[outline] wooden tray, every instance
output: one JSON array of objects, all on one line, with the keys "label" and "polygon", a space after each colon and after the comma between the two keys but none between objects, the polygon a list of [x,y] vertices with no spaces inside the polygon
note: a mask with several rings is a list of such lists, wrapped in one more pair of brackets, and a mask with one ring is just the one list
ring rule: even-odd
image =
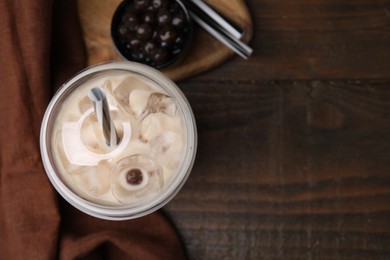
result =
[{"label": "wooden tray", "polygon": [[[88,55],[88,65],[91,65],[112,60],[123,60],[116,52],[110,36],[110,28],[112,15],[122,0],[78,0],[79,13]],[[177,81],[185,78],[205,71],[221,64],[234,54],[233,52],[202,29],[196,26],[194,38],[192,45],[187,55],[181,62],[174,66],[162,70],[165,74],[173,80]],[[246,6],[244,0],[205,0],[209,5],[213,7],[224,16],[229,18],[244,30],[243,40],[248,43],[251,38],[253,31],[250,15]]]}]

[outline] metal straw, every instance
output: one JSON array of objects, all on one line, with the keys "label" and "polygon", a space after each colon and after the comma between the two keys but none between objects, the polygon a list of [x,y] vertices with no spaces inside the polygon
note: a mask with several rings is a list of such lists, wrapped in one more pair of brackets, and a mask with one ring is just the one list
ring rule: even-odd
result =
[{"label": "metal straw", "polygon": [[[212,18],[216,24],[220,27],[220,29],[224,31],[228,34],[230,34],[234,37],[238,39],[241,39],[243,32],[241,29],[231,22],[226,20],[227,19],[223,17],[208,5],[202,1],[200,0],[192,0],[191,2],[195,5],[202,11]],[[191,8],[194,9],[194,7]]]},{"label": "metal straw", "polygon": [[253,53],[253,49],[240,40],[242,33],[238,30],[231,24],[220,16],[213,10],[207,5],[203,2],[199,0],[184,0],[185,5],[186,5],[193,20],[200,26],[221,42],[238,54],[243,58],[246,59]]},{"label": "metal straw", "polygon": [[118,142],[118,137],[115,126],[114,122],[111,120],[109,108],[107,100],[106,95],[103,89],[99,87],[95,87],[89,91],[88,96],[94,104],[94,108],[98,123],[102,131],[106,141],[107,145],[111,148],[117,147]]},{"label": "metal straw", "polygon": [[191,13],[192,17],[201,27],[207,31],[218,40],[224,44],[243,58],[246,59],[252,54],[253,50],[248,46],[244,43],[235,38],[218,31],[216,28],[211,26],[210,23],[205,22],[204,19],[200,18],[197,14],[193,13]]}]

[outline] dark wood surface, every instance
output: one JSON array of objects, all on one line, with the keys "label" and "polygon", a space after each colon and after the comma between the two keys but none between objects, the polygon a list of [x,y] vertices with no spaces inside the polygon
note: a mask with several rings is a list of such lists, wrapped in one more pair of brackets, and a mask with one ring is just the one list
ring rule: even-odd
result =
[{"label": "dark wood surface", "polygon": [[176,198],[164,208],[182,236],[190,259],[390,259],[390,2],[383,0],[296,0],[246,0],[253,16],[254,36],[252,43],[254,54],[248,61],[235,57],[217,68],[178,83],[191,103],[197,120],[199,135],[198,155],[190,178]]}]

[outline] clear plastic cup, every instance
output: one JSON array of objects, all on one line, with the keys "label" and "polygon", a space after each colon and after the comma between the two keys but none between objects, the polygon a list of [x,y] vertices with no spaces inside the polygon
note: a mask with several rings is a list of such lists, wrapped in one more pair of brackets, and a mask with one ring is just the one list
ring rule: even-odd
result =
[{"label": "clear plastic cup", "polygon": [[[42,122],[40,142],[42,159],[47,174],[52,184],[61,196],[72,205],[83,212],[102,219],[119,220],[137,218],[153,212],[165,205],[177,194],[187,180],[195,159],[197,143],[197,135],[195,119],[188,101],[175,83],[158,71],[148,66],[132,62],[111,62],[86,68],[64,84],[56,93],[49,104]],[[88,98],[87,92],[93,87],[101,87],[105,91],[109,105],[109,109],[120,140],[117,146],[113,148],[106,145],[101,130],[98,126],[92,102]]]}]

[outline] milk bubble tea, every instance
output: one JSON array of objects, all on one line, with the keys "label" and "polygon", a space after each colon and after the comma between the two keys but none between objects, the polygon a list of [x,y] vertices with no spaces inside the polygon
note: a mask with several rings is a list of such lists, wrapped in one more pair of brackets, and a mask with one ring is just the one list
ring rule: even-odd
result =
[{"label": "milk bubble tea", "polygon": [[[117,72],[109,76],[96,77],[79,86],[63,103],[54,125],[54,131],[52,145],[53,152],[57,166],[60,168],[61,176],[72,189],[82,197],[95,203],[110,205],[118,205],[139,204],[158,195],[172,180],[182,162],[185,149],[186,134],[183,122],[183,116],[174,99],[162,88],[141,76]],[[91,101],[88,97],[88,93],[92,88],[100,86],[106,94],[111,117],[114,123],[119,139],[117,146],[113,148],[108,146],[104,138],[103,132],[99,124]]]}]

